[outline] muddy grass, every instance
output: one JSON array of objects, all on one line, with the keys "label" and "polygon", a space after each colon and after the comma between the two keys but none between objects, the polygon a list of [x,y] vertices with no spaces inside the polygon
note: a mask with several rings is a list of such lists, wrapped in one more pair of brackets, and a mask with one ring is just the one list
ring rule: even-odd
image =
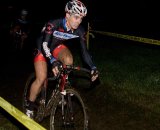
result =
[{"label": "muddy grass", "polygon": [[[114,91],[111,86],[101,83],[96,86],[91,86],[90,82],[79,81],[75,81],[75,83],[82,96],[83,96],[87,105],[89,114],[90,122],[90,130],[159,130],[160,128],[159,119],[160,121],[160,114],[152,111],[146,108],[141,107],[136,104],[132,104],[131,102],[124,102],[122,101],[112,93]],[[8,58],[3,59],[4,63],[5,64],[1,64],[1,68],[0,73],[1,73],[0,80],[0,96],[9,102],[14,106],[20,110],[22,110],[22,95],[25,82],[28,76],[33,69],[32,63],[30,59],[28,59],[22,55],[18,57],[16,55],[12,55],[13,58],[10,59]],[[24,126],[2,109],[0,109],[0,130],[17,130],[22,129],[24,130]],[[41,123],[45,128],[49,129],[49,123],[47,119],[46,119]]]},{"label": "muddy grass", "polygon": [[[103,84],[98,84],[95,88],[94,86],[90,86],[90,82],[80,82],[84,84],[80,84],[77,80],[76,85],[77,83],[77,88],[80,92],[83,97],[88,107],[88,109],[90,120],[90,130],[156,130],[160,129],[159,121],[160,117],[160,115],[156,113],[151,112],[150,110],[144,109],[140,107],[130,103],[126,103],[119,101],[117,97],[113,97],[113,96],[110,90],[111,87],[107,85]],[[23,66],[24,68],[24,63],[20,62],[21,65],[16,65],[18,68],[6,73],[5,72],[6,76],[1,83],[0,87],[1,91],[0,92],[0,96],[2,97],[20,110],[22,110],[22,95],[23,89],[26,79],[30,72],[30,70],[22,71]],[[22,125],[15,119],[2,109],[0,109],[0,130],[11,130],[24,129],[24,126]],[[41,123],[45,128],[49,129],[49,119],[46,119]]]}]

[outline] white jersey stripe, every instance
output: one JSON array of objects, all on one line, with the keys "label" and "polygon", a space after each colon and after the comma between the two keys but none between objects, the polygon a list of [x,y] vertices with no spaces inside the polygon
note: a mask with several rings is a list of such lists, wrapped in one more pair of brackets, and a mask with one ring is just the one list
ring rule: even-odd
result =
[{"label": "white jersey stripe", "polygon": [[54,31],[53,33],[53,37],[54,35],[57,39],[58,38],[66,40],[79,37],[79,36],[71,34],[58,31]]}]

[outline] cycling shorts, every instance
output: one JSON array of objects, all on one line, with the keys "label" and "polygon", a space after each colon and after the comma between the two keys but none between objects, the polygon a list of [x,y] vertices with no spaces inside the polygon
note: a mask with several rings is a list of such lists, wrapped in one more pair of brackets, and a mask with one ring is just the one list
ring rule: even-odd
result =
[{"label": "cycling shorts", "polygon": [[[66,48],[68,48],[64,45],[62,44],[58,46],[52,51],[52,56],[53,54],[54,58],[58,58],[58,55],[60,51]],[[42,51],[41,53],[38,49],[38,52],[35,57],[34,60],[34,62],[41,61],[45,61],[46,63],[46,59],[42,53]]]}]

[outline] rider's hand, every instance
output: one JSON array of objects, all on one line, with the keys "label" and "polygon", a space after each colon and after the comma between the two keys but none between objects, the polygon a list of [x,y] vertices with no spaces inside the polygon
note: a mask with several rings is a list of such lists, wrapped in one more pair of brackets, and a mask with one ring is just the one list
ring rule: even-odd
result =
[{"label": "rider's hand", "polygon": [[94,67],[91,71],[91,80],[92,82],[96,80],[98,77],[99,73],[96,67]]},{"label": "rider's hand", "polygon": [[60,61],[56,60],[54,62],[53,60],[52,67],[52,72],[53,72],[55,77],[58,77],[59,76],[59,72],[62,65],[62,63]]}]

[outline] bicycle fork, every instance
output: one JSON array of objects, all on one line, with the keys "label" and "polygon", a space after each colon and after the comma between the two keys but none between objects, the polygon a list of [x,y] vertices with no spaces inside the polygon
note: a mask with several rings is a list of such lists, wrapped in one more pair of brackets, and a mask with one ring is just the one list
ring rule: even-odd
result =
[{"label": "bicycle fork", "polygon": [[69,127],[73,126],[73,119],[74,121],[73,112],[73,108],[71,100],[71,95],[66,93],[65,94],[64,96],[64,91],[63,94],[61,96],[61,106],[62,110],[61,108],[62,114],[63,125]]}]

